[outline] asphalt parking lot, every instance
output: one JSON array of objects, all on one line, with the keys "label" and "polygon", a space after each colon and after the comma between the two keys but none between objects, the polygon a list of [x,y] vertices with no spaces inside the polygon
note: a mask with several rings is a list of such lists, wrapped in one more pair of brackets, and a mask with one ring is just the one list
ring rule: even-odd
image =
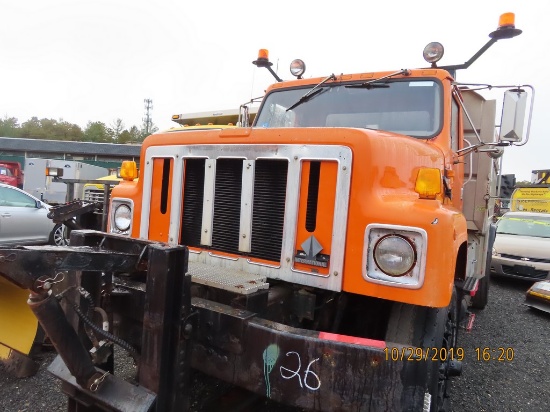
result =
[{"label": "asphalt parking lot", "polygon": [[[490,300],[484,311],[474,311],[476,318],[472,333],[461,333],[460,342],[466,353],[462,375],[454,380],[452,398],[453,412],[476,412],[546,412],[550,410],[550,315],[524,306],[525,294],[531,283],[509,279],[491,279]],[[513,351],[513,360],[497,360],[502,351],[500,348],[508,349],[508,355]],[[482,359],[483,348],[488,348],[492,355],[486,361]],[[480,360],[477,359],[476,349],[481,350]]]},{"label": "asphalt parking lot", "polygon": [[[523,305],[525,293],[530,283],[505,279],[492,279],[490,286],[490,301],[484,311],[475,311],[476,319],[471,333],[461,332],[459,344],[465,351],[463,375],[454,379],[452,385],[452,412],[548,412],[550,408],[550,315],[529,308]],[[36,376],[24,379],[16,379],[8,375],[0,367],[0,410],[6,412],[66,411],[66,400],[59,390],[59,383],[47,373],[46,368],[53,357],[52,352],[43,355],[41,368]],[[257,402],[254,410],[283,411],[287,412],[294,409],[281,406],[261,404],[259,410]],[[484,347],[486,356],[483,360]]]}]

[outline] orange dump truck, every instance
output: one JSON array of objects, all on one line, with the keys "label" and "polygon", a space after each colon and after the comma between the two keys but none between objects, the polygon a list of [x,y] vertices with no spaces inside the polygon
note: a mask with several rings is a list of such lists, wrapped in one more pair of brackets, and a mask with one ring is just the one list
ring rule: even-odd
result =
[{"label": "orange dump truck", "polygon": [[[483,308],[488,300],[487,256],[491,249],[495,184],[502,147],[527,143],[528,122],[520,122],[533,102],[532,86],[485,86],[505,93],[501,120],[496,118],[496,101],[484,97],[481,86],[458,83],[455,77],[496,41],[517,36],[512,14],[505,14],[483,49],[463,65],[437,66],[444,48],[437,42],[425,48],[426,68],[302,78],[305,65],[298,59],[290,65],[296,80],[283,81],[273,72],[265,50],[254,63],[271,71],[278,81],[268,88],[251,126],[204,130],[175,129],[149,136],[142,145],[139,175],[134,163],[125,162],[121,170],[122,181],[112,190],[108,232],[73,231],[70,246],[58,252],[37,249],[0,251],[0,256],[10,253],[10,260],[0,264],[0,273],[17,287],[32,289],[29,305],[60,355],[49,368],[62,381],[72,404],[96,405],[105,410],[143,410],[176,411],[189,409],[191,368],[277,401],[310,410],[335,411],[446,411],[450,378],[461,373],[461,361],[469,356],[458,343],[459,326],[469,323],[468,305]],[[138,364],[137,384],[127,384],[112,371],[112,345],[120,345]],[[67,325],[62,325],[60,303],[68,303]],[[56,282],[63,283],[62,292],[52,294]],[[39,262],[52,262],[47,273]]]}]

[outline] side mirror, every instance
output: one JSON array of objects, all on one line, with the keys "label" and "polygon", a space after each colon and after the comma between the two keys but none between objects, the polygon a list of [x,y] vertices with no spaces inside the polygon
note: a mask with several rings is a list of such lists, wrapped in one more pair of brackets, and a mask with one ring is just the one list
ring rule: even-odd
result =
[{"label": "side mirror", "polygon": [[527,92],[524,90],[519,88],[517,89],[507,90],[504,94],[503,107],[500,130],[500,141],[514,143],[521,142],[524,138],[524,123],[526,114],[527,102]]},{"label": "side mirror", "polygon": [[42,202],[38,200],[34,201],[36,202],[35,205],[36,208],[39,209],[43,207]]}]

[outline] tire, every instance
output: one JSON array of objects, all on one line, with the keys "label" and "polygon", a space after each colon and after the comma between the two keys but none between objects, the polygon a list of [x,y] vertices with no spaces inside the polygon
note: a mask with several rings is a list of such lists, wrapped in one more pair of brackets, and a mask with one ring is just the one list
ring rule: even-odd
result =
[{"label": "tire", "polygon": [[489,295],[490,273],[490,268],[483,278],[479,281],[477,293],[471,298],[471,304],[472,308],[477,309],[484,309],[488,302]]},{"label": "tire", "polygon": [[488,231],[488,244],[486,254],[486,259],[485,276],[481,278],[478,285],[478,289],[476,293],[471,299],[471,306],[475,309],[484,309],[488,303],[489,295],[489,288],[491,273],[491,268],[492,250],[494,242],[496,235],[496,224],[491,224]]},{"label": "tire", "polygon": [[[387,342],[399,343],[408,347],[420,347],[426,350],[433,348],[446,348],[448,354],[450,348],[456,349],[458,333],[458,308],[456,291],[453,291],[450,305],[445,308],[430,308],[400,303],[394,303],[391,313],[385,338]],[[400,399],[404,411],[409,412],[423,411],[427,392],[431,397],[430,412],[437,412],[450,411],[449,384],[449,374],[450,358],[446,361],[404,362],[403,370],[401,375],[404,389]]]},{"label": "tire", "polygon": [[66,228],[64,225],[60,224],[56,224],[54,228],[50,234],[49,243],[56,246],[65,246],[69,245],[69,240],[66,236]]}]

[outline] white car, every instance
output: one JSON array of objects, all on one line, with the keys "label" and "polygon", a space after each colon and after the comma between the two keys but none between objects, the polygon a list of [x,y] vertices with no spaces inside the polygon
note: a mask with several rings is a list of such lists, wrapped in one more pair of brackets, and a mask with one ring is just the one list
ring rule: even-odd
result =
[{"label": "white car", "polygon": [[6,246],[10,247],[20,245],[52,244],[60,246],[69,244],[65,236],[65,227],[60,224],[55,224],[47,215],[51,206],[43,202],[22,190],[16,187],[4,184],[0,184],[0,246]]},{"label": "white car", "polygon": [[497,232],[492,252],[491,271],[492,275],[511,277],[535,281],[550,279],[550,214],[543,213],[511,211],[504,214],[497,223]]}]

